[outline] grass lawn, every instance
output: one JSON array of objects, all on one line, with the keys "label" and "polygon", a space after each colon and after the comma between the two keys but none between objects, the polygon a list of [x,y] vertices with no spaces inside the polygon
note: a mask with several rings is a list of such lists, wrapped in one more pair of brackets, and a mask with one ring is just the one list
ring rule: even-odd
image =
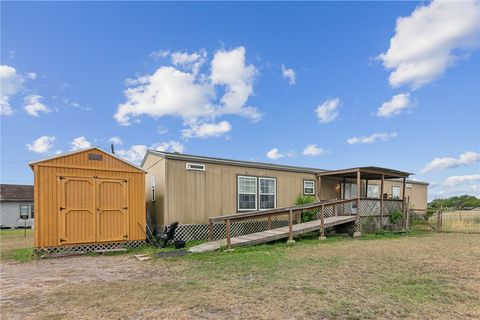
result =
[{"label": "grass lawn", "polygon": [[15,262],[3,259],[0,286],[2,291],[0,303],[3,318],[70,319],[128,318],[201,319],[396,319],[480,319],[480,305],[477,300],[480,295],[480,234],[454,234],[414,233],[408,236],[387,234],[359,239],[332,237],[325,241],[304,239],[291,246],[281,243],[236,249],[232,252],[219,252],[196,254],[183,257],[155,259],[141,262],[135,259],[132,254],[104,256],[88,256]]}]

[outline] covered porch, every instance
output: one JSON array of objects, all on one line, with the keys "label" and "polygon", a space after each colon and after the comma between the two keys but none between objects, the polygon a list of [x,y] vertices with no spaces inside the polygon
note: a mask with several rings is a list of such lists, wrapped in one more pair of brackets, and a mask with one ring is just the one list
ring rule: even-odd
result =
[{"label": "covered porch", "polygon": [[[374,167],[357,167],[347,169],[328,171],[318,173],[317,178],[318,189],[316,195],[320,201],[324,201],[333,199],[350,200],[348,203],[336,209],[342,214],[351,214],[356,216],[355,227],[355,235],[360,236],[360,229],[361,218],[367,218],[376,225],[372,228],[383,228],[392,213],[400,211],[403,216],[403,225],[407,224],[405,219],[406,200],[405,196],[406,180],[410,173],[386,168]],[[390,194],[385,188],[385,180],[394,180],[397,186],[392,187]]]}]

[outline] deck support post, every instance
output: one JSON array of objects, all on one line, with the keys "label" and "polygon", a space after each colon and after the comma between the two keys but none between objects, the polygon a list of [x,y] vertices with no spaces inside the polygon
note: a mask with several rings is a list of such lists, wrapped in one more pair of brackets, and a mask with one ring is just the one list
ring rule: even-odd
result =
[{"label": "deck support post", "polygon": [[293,238],[293,211],[291,210],[290,209],[288,218],[289,226],[289,235],[288,239],[287,244],[291,244],[295,243],[295,240]]},{"label": "deck support post", "polygon": [[322,205],[321,208],[321,224],[320,235],[319,240],[324,240],[326,239],[325,235],[324,218],[324,205]]},{"label": "deck support post", "polygon": [[228,219],[225,221],[226,229],[226,236],[227,246],[227,250],[230,251],[232,250],[231,245],[231,223],[230,219]]},{"label": "deck support post", "polygon": [[213,239],[213,222],[209,221],[208,228],[208,240],[211,242]]},{"label": "deck support post", "polygon": [[268,216],[267,219],[267,224],[268,230],[271,230],[272,228],[272,220],[271,216]]},{"label": "deck support post", "polygon": [[405,194],[406,188],[406,177],[403,178],[402,189],[402,205],[403,223],[403,228],[406,229],[406,198]]},{"label": "deck support post", "polygon": [[383,221],[384,203],[384,174],[382,174],[381,177],[380,197],[380,225],[382,229],[383,227]]},{"label": "deck support post", "polygon": [[355,237],[359,237],[361,236],[360,225],[360,206],[361,182],[361,175],[360,170],[357,170],[357,190],[356,209],[355,229],[355,231],[353,235]]}]

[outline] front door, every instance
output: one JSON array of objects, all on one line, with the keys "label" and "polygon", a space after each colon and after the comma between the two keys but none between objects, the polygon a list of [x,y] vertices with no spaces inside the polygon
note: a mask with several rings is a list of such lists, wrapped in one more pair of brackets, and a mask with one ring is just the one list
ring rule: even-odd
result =
[{"label": "front door", "polygon": [[[344,186],[344,199],[356,199],[357,197],[357,184],[349,183],[345,183]],[[355,214],[356,212],[356,202],[352,202],[348,206],[351,212],[349,213]]]}]

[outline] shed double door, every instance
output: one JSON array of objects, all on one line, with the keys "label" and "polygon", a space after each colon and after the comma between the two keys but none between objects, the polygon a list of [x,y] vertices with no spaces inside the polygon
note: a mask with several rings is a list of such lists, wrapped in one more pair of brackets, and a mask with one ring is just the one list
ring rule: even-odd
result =
[{"label": "shed double door", "polygon": [[60,196],[59,213],[59,244],[73,244],[99,242],[107,242],[128,240],[128,181],[124,179],[117,179],[90,177],[73,177],[61,176],[59,179]]}]

